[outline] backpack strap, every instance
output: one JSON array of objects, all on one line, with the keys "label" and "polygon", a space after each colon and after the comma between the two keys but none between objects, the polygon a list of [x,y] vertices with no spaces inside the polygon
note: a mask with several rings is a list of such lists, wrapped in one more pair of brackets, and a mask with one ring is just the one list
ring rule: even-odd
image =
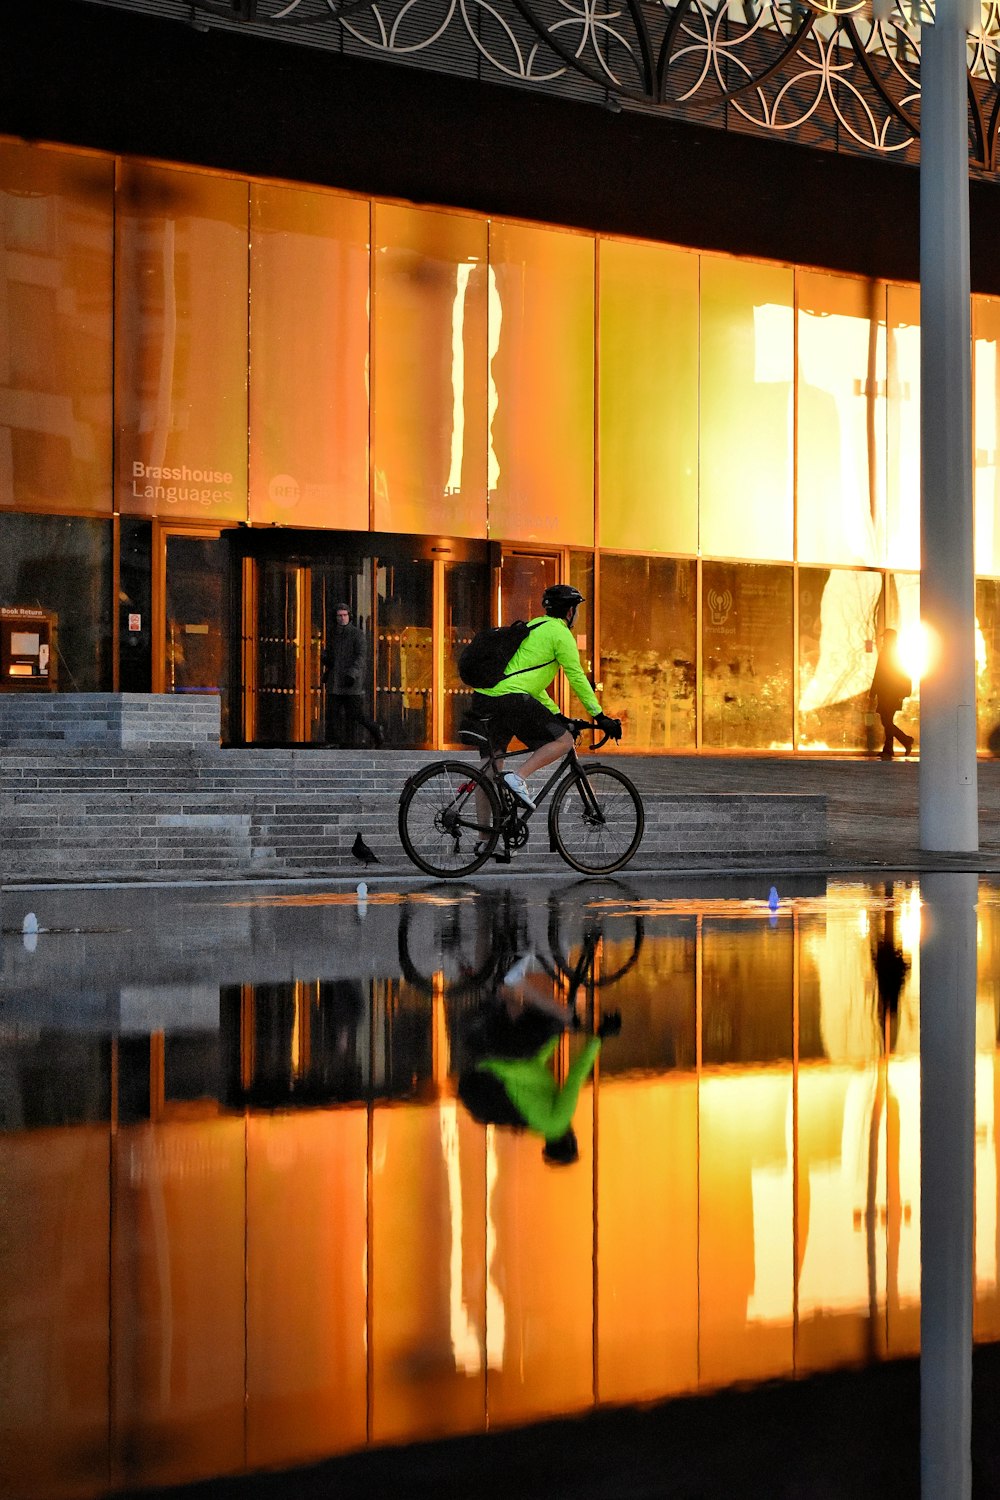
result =
[{"label": "backpack strap", "polygon": [[[556,663],[557,658],[552,658],[549,662],[545,662],[520,669],[514,672],[509,673],[505,671],[500,680],[505,680],[516,675],[521,675],[526,672],[537,670],[545,666]],[[529,633],[545,622],[544,619],[529,624],[527,628]]]}]

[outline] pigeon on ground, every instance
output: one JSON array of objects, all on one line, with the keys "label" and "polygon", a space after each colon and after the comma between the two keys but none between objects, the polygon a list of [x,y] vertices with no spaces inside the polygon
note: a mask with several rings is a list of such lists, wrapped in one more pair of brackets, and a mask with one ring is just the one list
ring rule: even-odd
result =
[{"label": "pigeon on ground", "polygon": [[366,866],[370,864],[379,862],[378,858],[364,840],[360,832],[358,832],[354,841],[351,851],[354,857]]}]

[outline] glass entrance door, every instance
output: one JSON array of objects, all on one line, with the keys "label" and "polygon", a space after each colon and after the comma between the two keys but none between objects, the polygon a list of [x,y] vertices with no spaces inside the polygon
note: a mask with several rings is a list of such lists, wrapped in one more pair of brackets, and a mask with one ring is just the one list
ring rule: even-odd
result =
[{"label": "glass entrance door", "polygon": [[170,693],[220,694],[222,739],[228,739],[229,695],[228,629],[230,616],[228,555],[219,534],[167,533],[165,537],[165,608],[162,659],[165,690]]},{"label": "glass entrance door", "polygon": [[560,581],[561,573],[561,555],[553,553],[532,553],[512,550],[503,552],[500,579],[500,624],[506,624],[517,619],[529,620],[541,613],[541,597],[545,588]]}]

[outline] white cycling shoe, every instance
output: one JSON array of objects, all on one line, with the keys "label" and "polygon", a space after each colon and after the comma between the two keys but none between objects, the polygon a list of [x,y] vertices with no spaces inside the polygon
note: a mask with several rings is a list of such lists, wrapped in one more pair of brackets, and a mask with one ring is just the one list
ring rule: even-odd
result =
[{"label": "white cycling shoe", "polygon": [[513,795],[522,805],[531,810],[535,810],[536,804],[531,796],[525,781],[517,772],[506,772],[503,776],[504,782]]}]

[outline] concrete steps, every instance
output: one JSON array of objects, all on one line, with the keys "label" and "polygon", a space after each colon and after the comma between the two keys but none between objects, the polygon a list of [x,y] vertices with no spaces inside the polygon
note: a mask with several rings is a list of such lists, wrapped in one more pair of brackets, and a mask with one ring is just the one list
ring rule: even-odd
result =
[{"label": "concrete steps", "polygon": [[[358,831],[379,855],[384,868],[411,871],[396,834],[398,799],[407,776],[441,753],[413,751],[257,750],[204,747],[174,749],[157,744],[118,748],[69,742],[41,745],[36,742],[0,752],[0,874],[5,882],[319,877],[358,868],[349,850]],[[729,857],[774,853],[823,853],[827,846],[826,798],[820,793],[672,790],[670,761],[621,757],[619,763],[642,790],[647,824],[639,859],[693,855]],[[548,850],[544,820],[539,820],[518,866],[565,868]],[[453,759],[476,759],[455,751]]]}]

